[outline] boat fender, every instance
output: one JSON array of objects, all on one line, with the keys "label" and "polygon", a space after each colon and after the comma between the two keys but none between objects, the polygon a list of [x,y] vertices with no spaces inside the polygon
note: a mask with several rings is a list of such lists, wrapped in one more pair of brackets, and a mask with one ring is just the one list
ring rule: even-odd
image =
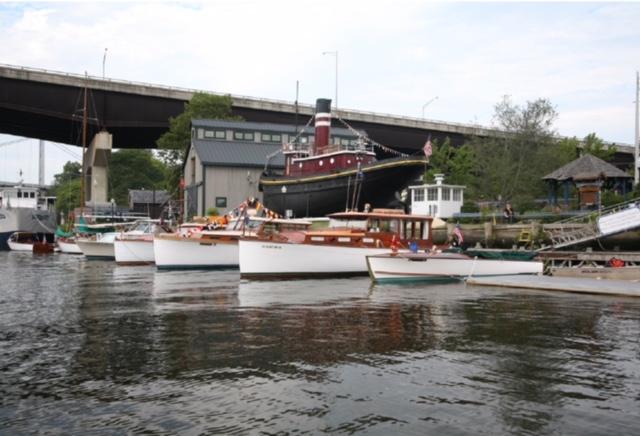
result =
[{"label": "boat fender", "polygon": [[616,268],[620,268],[625,266],[625,261],[621,259],[613,257],[608,261],[608,265],[611,267]]}]

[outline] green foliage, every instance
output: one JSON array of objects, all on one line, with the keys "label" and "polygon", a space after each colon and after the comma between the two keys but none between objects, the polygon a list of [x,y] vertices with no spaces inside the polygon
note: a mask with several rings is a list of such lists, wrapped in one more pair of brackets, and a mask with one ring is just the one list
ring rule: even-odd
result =
[{"label": "green foliage", "polygon": [[604,141],[600,138],[594,133],[591,133],[584,138],[582,151],[586,154],[590,154],[601,159],[605,161],[609,161],[614,158],[615,152],[615,148],[611,147],[605,147]]},{"label": "green foliage", "polygon": [[433,153],[429,160],[429,168],[425,174],[425,180],[432,181],[435,174],[445,174],[447,183],[456,184],[467,184],[473,176],[473,165],[474,161],[473,150],[467,145],[457,148],[453,147],[450,143],[449,137],[440,145],[436,139],[433,143]]},{"label": "green foliage", "polygon": [[61,211],[63,215],[66,216],[77,207],[80,207],[80,186],[81,182],[80,177],[67,180],[55,186],[54,191],[56,198],[56,208],[59,214]]},{"label": "green foliage", "polygon": [[82,172],[82,164],[79,162],[68,161],[68,162],[64,164],[62,173],[54,175],[54,187],[58,186],[75,179],[80,179]]},{"label": "green foliage", "polygon": [[56,208],[58,213],[62,212],[65,216],[75,208],[80,206],[80,188],[82,168],[82,163],[69,161],[63,167],[62,173],[54,175],[54,181],[52,189],[52,193],[56,196]]},{"label": "green foliage", "polygon": [[458,165],[466,175],[464,182],[468,187],[465,197],[472,201],[484,200],[491,201],[510,201],[520,211],[532,210],[538,208],[533,199],[547,196],[547,187],[540,178],[574,159],[578,142],[575,138],[569,139],[557,140],[553,127],[557,114],[552,104],[546,98],[527,103],[524,107],[514,105],[508,98],[504,98],[495,108],[494,120],[500,129],[506,133],[502,136],[481,137],[474,138],[465,144],[466,150],[455,157],[461,161]]},{"label": "green foliage", "polygon": [[183,113],[174,118],[170,118],[170,129],[161,136],[156,142],[160,150],[159,156],[168,168],[167,179],[167,187],[171,193],[177,192],[182,174],[182,166],[190,145],[191,137],[191,119],[208,119],[239,120],[240,118],[232,115],[232,100],[230,96],[221,96],[203,93],[195,93],[190,101],[185,104],[185,109]]},{"label": "green foliage", "polygon": [[206,216],[218,216],[219,214],[219,212],[217,208],[213,207],[208,207],[205,213]]},{"label": "green foliage", "polygon": [[154,189],[161,190],[166,189],[166,185],[165,181],[167,173],[167,169],[161,161],[154,157],[152,152],[148,150],[127,149],[129,150],[120,150],[112,153],[109,162],[109,198],[114,198],[119,206],[128,204],[128,189]]},{"label": "green foliage", "polygon": [[614,205],[625,201],[626,200],[624,196],[620,195],[615,192],[611,190],[604,190],[601,195],[601,201],[602,207],[606,207]]}]

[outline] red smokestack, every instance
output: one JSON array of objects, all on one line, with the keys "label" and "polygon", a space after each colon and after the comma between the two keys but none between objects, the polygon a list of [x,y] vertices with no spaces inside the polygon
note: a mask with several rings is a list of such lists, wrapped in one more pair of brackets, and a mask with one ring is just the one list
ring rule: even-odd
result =
[{"label": "red smokestack", "polygon": [[329,143],[331,120],[331,99],[317,99],[316,103],[315,124],[315,140],[314,153],[315,155],[324,153]]}]

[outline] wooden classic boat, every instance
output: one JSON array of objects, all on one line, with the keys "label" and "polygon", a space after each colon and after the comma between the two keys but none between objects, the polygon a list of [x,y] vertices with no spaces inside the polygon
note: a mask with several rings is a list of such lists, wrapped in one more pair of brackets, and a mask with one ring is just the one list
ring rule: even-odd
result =
[{"label": "wooden classic boat", "polygon": [[[366,203],[374,207],[389,207],[390,203],[397,202],[396,194],[407,186],[410,182],[424,172],[426,163],[425,156],[407,156],[375,143],[361,135],[356,145],[330,144],[331,110],[331,99],[318,99],[316,104],[314,141],[312,145],[294,143],[284,145],[283,152],[285,159],[285,170],[283,175],[268,174],[268,165],[260,181],[259,189],[264,192],[264,205],[284,216],[305,217],[318,217],[344,210],[346,205],[353,210],[361,210]],[[372,144],[381,147],[386,151],[401,155],[401,157],[377,161]]]},{"label": "wooden classic boat", "polygon": [[116,263],[120,265],[139,265],[152,264],[155,262],[154,241],[154,236],[163,233],[171,233],[171,229],[160,224],[159,220],[140,220],[128,231],[119,233],[114,240],[114,255]]},{"label": "wooden classic boat", "polygon": [[367,265],[370,277],[375,282],[424,281],[443,281],[460,280],[470,277],[478,277],[525,274],[543,274],[543,261],[532,260],[535,253],[527,252],[507,252],[491,251],[489,256],[485,256],[480,252],[450,252],[399,253],[389,253],[378,255],[367,256]]},{"label": "wooden classic boat", "polygon": [[432,217],[406,214],[402,211],[385,209],[375,209],[371,212],[342,212],[329,215],[329,228],[311,231],[273,231],[266,226],[259,230],[255,238],[241,238],[239,242],[240,273],[242,278],[265,279],[300,277],[329,277],[363,275],[367,274],[366,256],[385,253],[392,249],[413,247],[423,250],[432,247],[431,228]]},{"label": "wooden classic boat", "polygon": [[236,220],[232,220],[223,228],[212,230],[204,229],[202,224],[189,223],[180,227],[178,232],[170,234],[160,234],[155,236],[153,242],[155,254],[155,262],[158,269],[215,269],[238,268],[239,260],[238,240],[242,237],[254,237],[257,229],[265,223],[269,222],[271,226],[275,226],[282,230],[304,229],[310,226],[312,222],[300,220],[275,219],[253,216]]}]

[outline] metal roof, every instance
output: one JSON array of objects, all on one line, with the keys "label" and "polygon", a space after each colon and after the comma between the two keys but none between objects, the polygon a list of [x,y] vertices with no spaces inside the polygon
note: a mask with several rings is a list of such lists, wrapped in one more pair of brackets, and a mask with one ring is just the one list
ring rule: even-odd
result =
[{"label": "metal roof", "polygon": [[[203,165],[233,166],[238,167],[264,167],[267,157],[268,156],[282,149],[282,144],[267,144],[255,142],[227,141],[195,140],[193,142],[195,150]],[[275,168],[284,168],[284,157],[282,153],[277,153],[270,161],[270,167]]]},{"label": "metal roof", "polygon": [[[265,132],[273,132],[294,134],[303,128],[304,124],[299,125],[297,131],[295,125],[270,123],[249,122],[241,121],[233,121],[206,119],[192,119],[191,123],[193,127],[205,127],[230,129],[249,130]],[[331,127],[331,134],[356,138],[357,136],[346,128],[340,127]],[[312,125],[303,130],[307,133],[313,134],[315,130],[314,126]],[[366,132],[362,130],[356,130],[362,135],[366,135]]]},{"label": "metal roof", "polygon": [[[162,204],[170,198],[168,192],[163,190],[137,190],[129,189],[129,199],[134,203]],[[155,203],[153,202],[155,197]]]},{"label": "metal roof", "polygon": [[560,181],[576,179],[596,179],[602,176],[606,178],[632,178],[632,176],[609,163],[590,154],[586,154],[547,175],[542,178],[544,180],[555,180]]}]

